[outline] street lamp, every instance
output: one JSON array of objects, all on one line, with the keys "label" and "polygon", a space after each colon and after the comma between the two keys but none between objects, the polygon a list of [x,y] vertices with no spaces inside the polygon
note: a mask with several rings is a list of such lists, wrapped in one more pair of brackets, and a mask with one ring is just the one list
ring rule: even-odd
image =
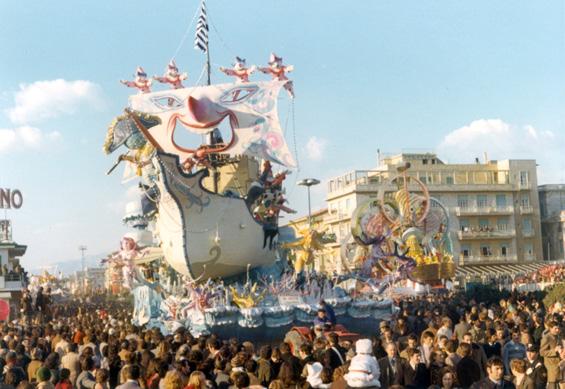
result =
[{"label": "street lamp", "polygon": [[306,186],[308,190],[308,218],[309,228],[311,228],[311,204],[310,187],[316,185],[320,184],[320,180],[313,178],[307,178],[298,182],[297,184],[302,186]]}]

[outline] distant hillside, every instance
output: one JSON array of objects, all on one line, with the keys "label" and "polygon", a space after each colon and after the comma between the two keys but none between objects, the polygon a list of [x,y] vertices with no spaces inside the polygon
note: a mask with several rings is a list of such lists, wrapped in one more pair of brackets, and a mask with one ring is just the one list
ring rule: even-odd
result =
[{"label": "distant hillside", "polygon": [[[46,270],[52,274],[57,274],[61,271],[65,275],[69,275],[77,271],[81,270],[82,265],[80,258],[51,263],[45,267],[41,267],[27,268],[28,274],[39,274]],[[106,254],[99,254],[97,255],[89,255],[85,256],[85,263],[87,267],[101,267],[100,261],[108,255]]]}]

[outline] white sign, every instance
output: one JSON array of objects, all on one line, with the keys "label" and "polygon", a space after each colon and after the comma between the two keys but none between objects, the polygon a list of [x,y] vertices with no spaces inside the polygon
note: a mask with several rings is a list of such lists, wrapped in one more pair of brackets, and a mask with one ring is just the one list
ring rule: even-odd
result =
[{"label": "white sign", "polygon": [[23,196],[20,190],[16,189],[6,189],[0,188],[0,209],[12,209],[10,208],[19,209],[23,204]]}]

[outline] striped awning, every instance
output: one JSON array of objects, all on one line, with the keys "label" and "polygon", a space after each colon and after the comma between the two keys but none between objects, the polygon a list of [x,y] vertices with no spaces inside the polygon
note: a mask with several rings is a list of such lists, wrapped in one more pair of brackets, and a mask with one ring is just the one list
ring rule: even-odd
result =
[{"label": "striped awning", "polygon": [[549,264],[546,262],[533,262],[531,263],[498,264],[482,265],[478,265],[458,266],[456,272],[456,277],[462,276],[467,277],[495,276],[504,276],[502,275],[515,276],[521,274],[527,274],[535,271],[544,266]]}]

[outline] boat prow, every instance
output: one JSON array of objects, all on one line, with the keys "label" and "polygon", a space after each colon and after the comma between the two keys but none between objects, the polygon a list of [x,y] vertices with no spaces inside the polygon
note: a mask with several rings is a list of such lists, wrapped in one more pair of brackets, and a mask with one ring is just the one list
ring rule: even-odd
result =
[{"label": "boat prow", "polygon": [[254,220],[243,198],[226,196],[209,191],[203,186],[202,181],[208,174],[208,170],[203,169],[191,174],[184,173],[179,167],[179,156],[157,152],[155,163],[159,171],[159,178],[157,182],[161,195],[158,201],[159,216],[156,223],[165,259],[177,271],[194,279],[202,277],[227,277],[245,272],[248,266],[252,268],[273,263],[275,259],[275,251],[263,246],[263,226]]}]

